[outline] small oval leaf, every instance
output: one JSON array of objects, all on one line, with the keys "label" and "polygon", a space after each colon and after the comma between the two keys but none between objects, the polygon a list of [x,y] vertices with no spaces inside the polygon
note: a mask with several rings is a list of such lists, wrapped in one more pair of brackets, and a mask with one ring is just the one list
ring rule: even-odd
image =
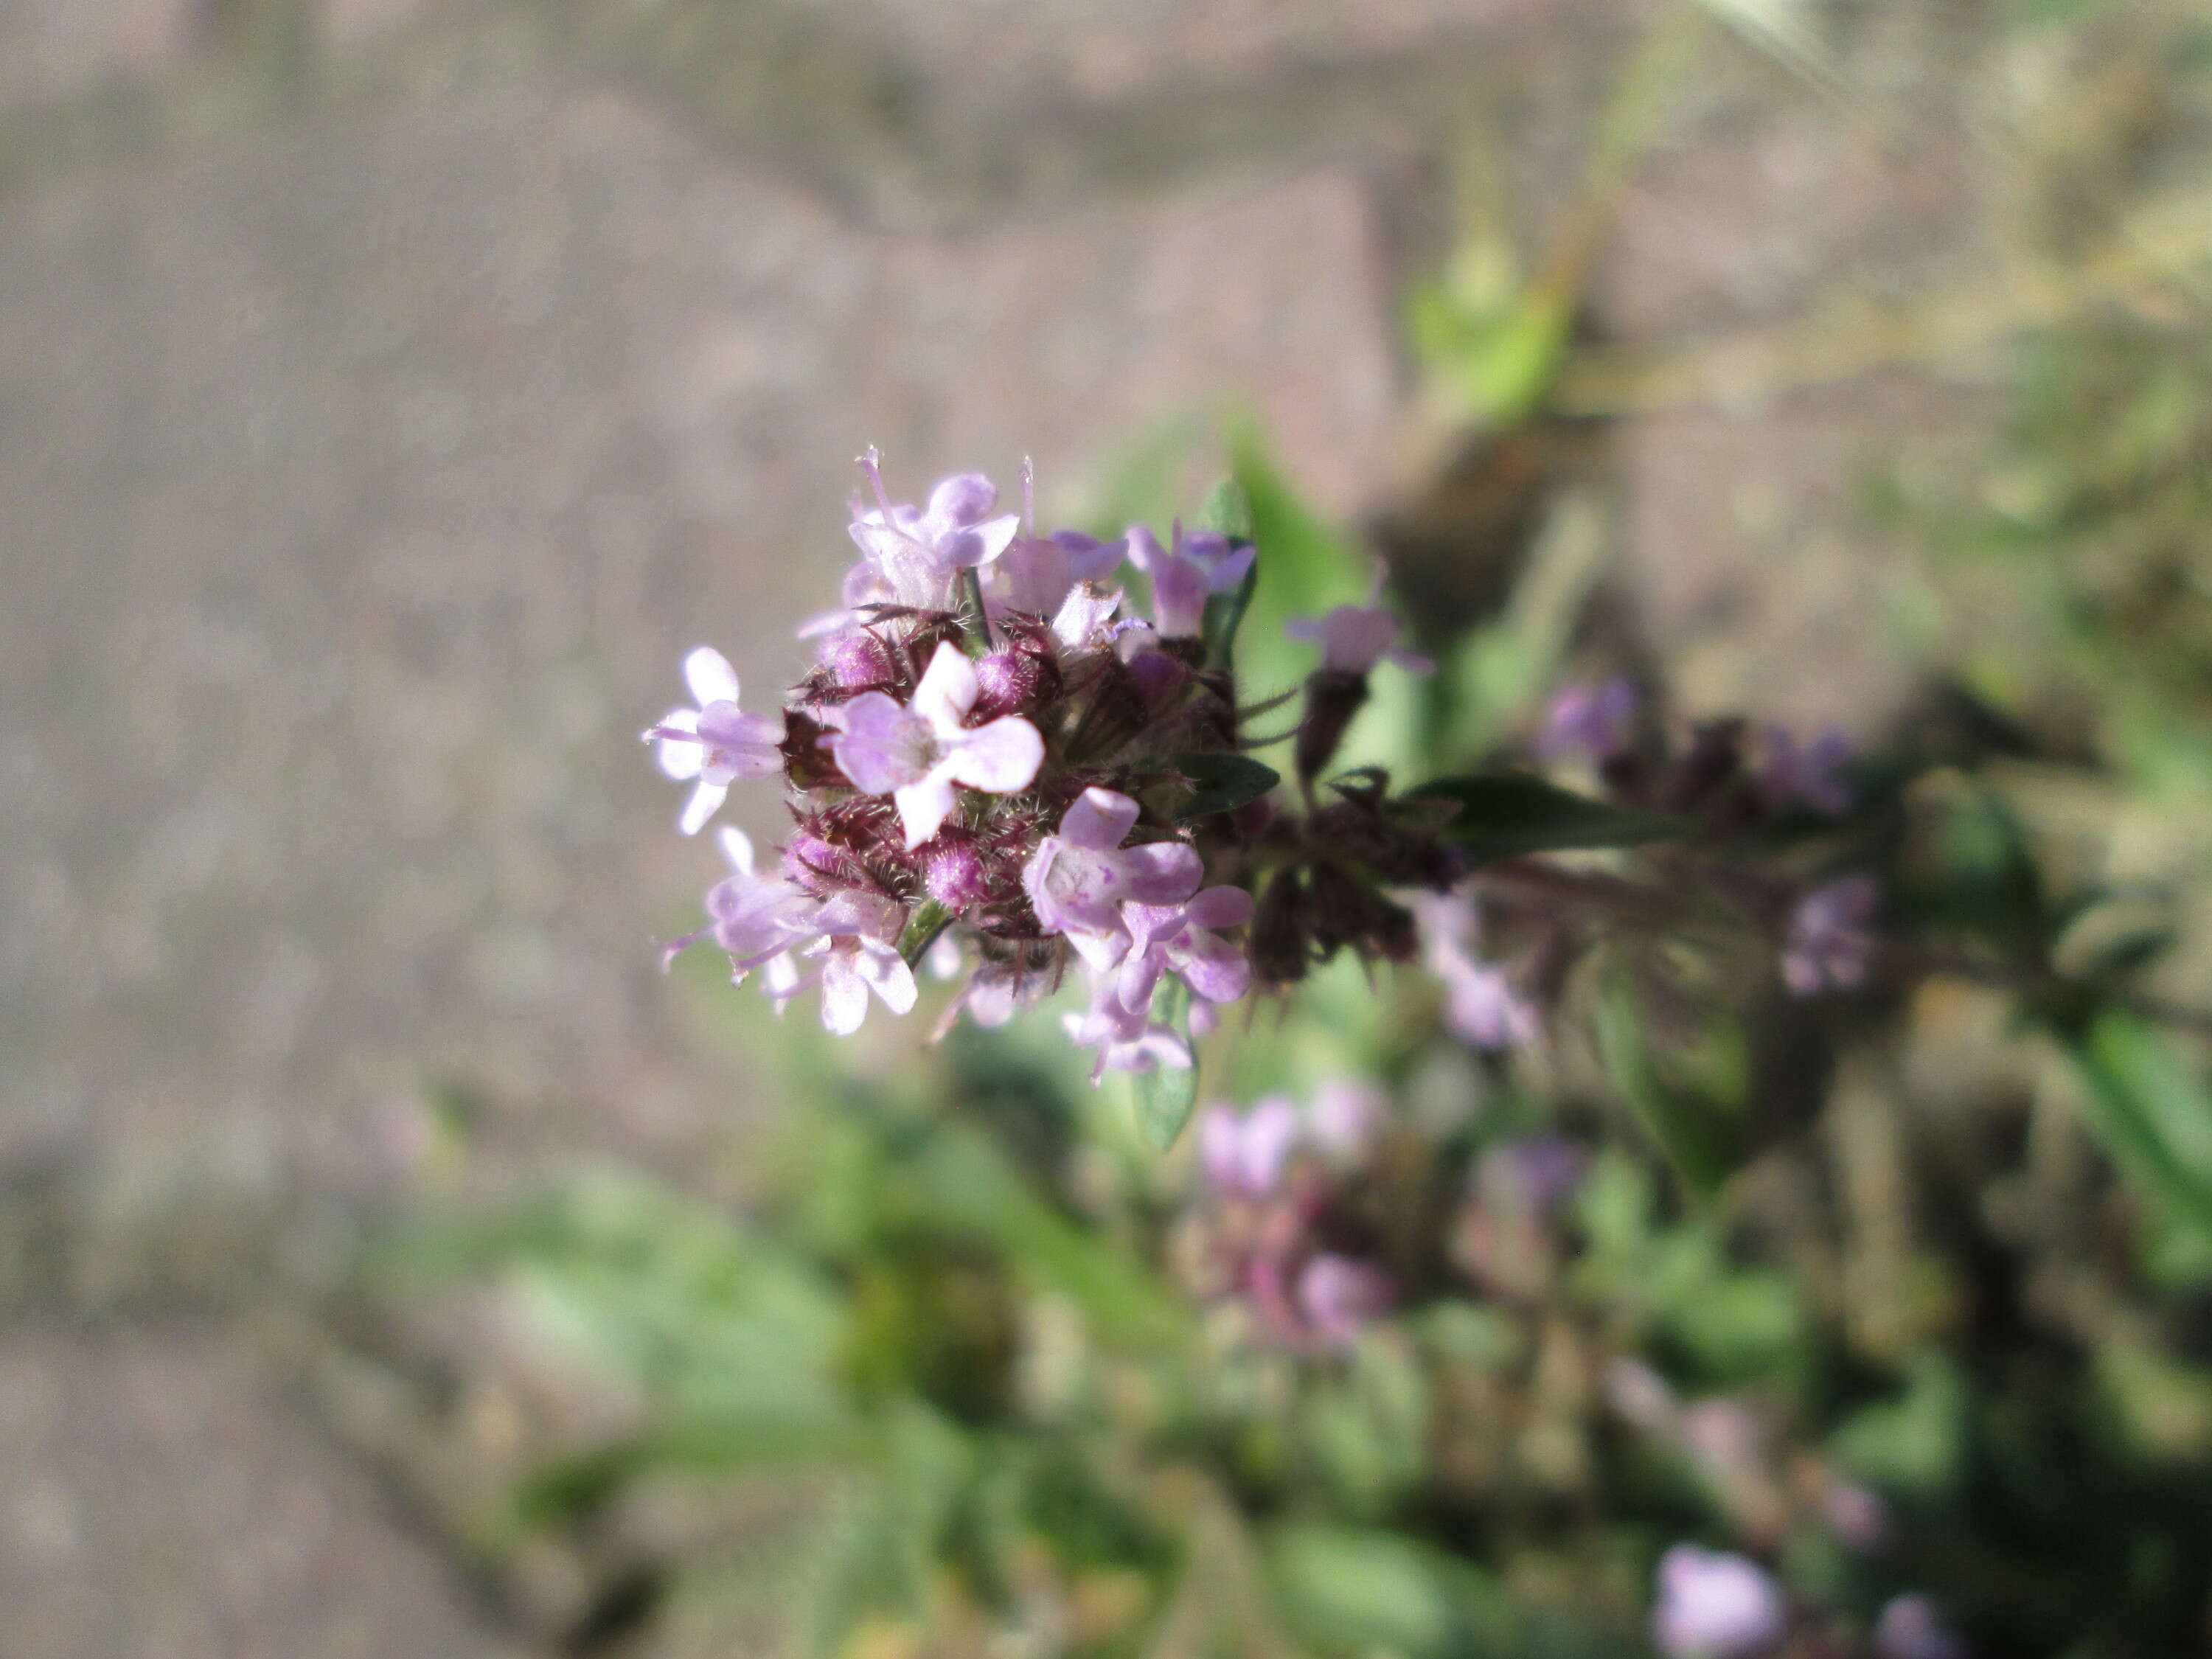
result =
[{"label": "small oval leaf", "polygon": [[1474,864],[1549,851],[1621,848],[1682,836],[1693,827],[1687,820],[1669,815],[1625,809],[1573,793],[1536,777],[1516,773],[1438,780],[1408,792],[1406,800],[1449,802],[1459,809],[1440,830],[1442,839],[1462,850]]},{"label": "small oval leaf", "polygon": [[1188,820],[1234,810],[1269,793],[1280,781],[1279,774],[1264,763],[1241,753],[1224,751],[1177,755],[1170,758],[1166,765],[1191,781],[1195,793],[1174,813],[1178,820]]}]

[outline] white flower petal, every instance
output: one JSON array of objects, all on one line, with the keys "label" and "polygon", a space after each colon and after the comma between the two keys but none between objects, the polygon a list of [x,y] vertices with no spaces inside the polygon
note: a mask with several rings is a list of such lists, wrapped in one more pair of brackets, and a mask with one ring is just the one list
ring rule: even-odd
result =
[{"label": "white flower petal", "polygon": [[739,680],[726,658],[711,647],[698,647],[684,659],[684,680],[702,708],[714,702],[737,702],[739,699]]},{"label": "white flower petal", "polygon": [[956,799],[951,776],[951,761],[939,763],[920,780],[896,788],[892,794],[904,830],[906,848],[910,850],[933,836],[955,809]]},{"label": "white flower petal", "polygon": [[912,712],[927,720],[941,740],[951,740],[962,735],[962,720],[977,700],[979,687],[974,667],[963,652],[947,640],[939,643],[917,687],[910,706]]},{"label": "white flower petal", "polygon": [[678,819],[678,830],[686,836],[696,836],[719,810],[728,793],[727,785],[702,782],[695,787]]},{"label": "white flower petal", "polygon": [[985,793],[1006,794],[1026,788],[1035,778],[1045,752],[1042,737],[1029,720],[1009,714],[975,730],[960,733],[958,743],[944,762],[957,781]]},{"label": "white flower petal", "polygon": [[821,981],[821,1013],[823,1027],[836,1036],[850,1036],[865,1022],[868,1002],[867,985],[848,960],[834,954],[824,964]]},{"label": "white flower petal", "polygon": [[864,940],[852,962],[855,970],[893,1012],[902,1015],[912,1011],[919,992],[911,971],[896,948],[875,940]]},{"label": "white flower petal", "polygon": [[729,864],[740,874],[750,877],[755,873],[755,854],[750,837],[739,827],[725,825],[718,832],[717,840]]}]

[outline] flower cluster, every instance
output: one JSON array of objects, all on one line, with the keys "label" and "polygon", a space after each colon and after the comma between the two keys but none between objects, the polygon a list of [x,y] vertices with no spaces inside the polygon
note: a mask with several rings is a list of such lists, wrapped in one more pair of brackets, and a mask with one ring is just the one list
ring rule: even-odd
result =
[{"label": "flower cluster", "polygon": [[1194,1212],[1184,1252],[1187,1273],[1201,1296],[1243,1310],[1261,1338],[1290,1349],[1322,1352],[1349,1347],[1369,1322],[1399,1300],[1396,1279],[1377,1257],[1378,1231],[1352,1200],[1383,1113],[1379,1093],[1355,1083],[1324,1084],[1304,1111],[1288,1096],[1268,1096],[1243,1112],[1224,1103],[1208,1106],[1197,1120],[1197,1152],[1206,1200]]},{"label": "flower cluster", "polygon": [[[1141,526],[1114,542],[1038,528],[1026,465],[1019,511],[1000,512],[999,489],[979,473],[942,479],[922,506],[893,501],[871,451],[849,530],[859,556],[843,578],[839,606],[804,625],[817,659],[772,713],[741,709],[739,679],[720,653],[702,646],[684,665],[695,705],[673,708],[645,732],[666,774],[694,782],[678,828],[697,834],[740,779],[778,777],[793,827],[773,862],[757,863],[744,836],[723,832],[732,869],[706,896],[707,925],[668,949],[711,939],[740,981],[757,972],[778,1005],[818,986],[824,1025],[842,1035],[861,1024],[872,1000],[903,1014],[916,1000],[915,965],[953,951],[965,978],[952,1006],[981,1025],[1002,1023],[1080,969],[1091,988],[1085,1011],[1066,1017],[1073,1040],[1095,1054],[1094,1072],[1192,1066],[1192,1036],[1258,985],[1282,987],[1346,946],[1372,959],[1411,960],[1419,950],[1411,914],[1385,887],[1449,889],[1459,872],[1435,836],[1439,814],[1404,811],[1371,786],[1297,817],[1267,799],[1275,775],[1249,757],[1226,647],[1256,576],[1249,538],[1176,524],[1165,542]],[[1371,601],[1293,628],[1322,647],[1296,738],[1302,781],[1327,764],[1377,661],[1426,665],[1395,647],[1399,623]],[[1142,578],[1150,609],[1132,605],[1126,583]],[[1226,764],[1241,787],[1208,792]]]}]

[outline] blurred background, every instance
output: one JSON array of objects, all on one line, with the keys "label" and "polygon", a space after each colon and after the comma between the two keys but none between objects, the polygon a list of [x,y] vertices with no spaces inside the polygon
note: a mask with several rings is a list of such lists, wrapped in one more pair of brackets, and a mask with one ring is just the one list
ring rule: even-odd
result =
[{"label": "blurred background", "polygon": [[[902,496],[951,469],[1036,463],[1048,519],[1197,496],[1242,430],[1318,512],[1389,550],[1429,635],[1494,617],[1564,495],[1590,512],[1602,574],[1567,629],[1665,686],[1677,711],[1838,722],[1865,740],[1964,703],[2044,758],[2019,798],[2080,868],[2172,881],[2202,921],[2212,416],[2212,26],[2185,0],[0,0],[0,1648],[24,1657],[765,1652],[742,1613],[662,1616],[658,1574],[708,1523],[664,1505],[613,1546],[496,1535],[483,1520],[546,1436],[590,1438],[635,1402],[562,1366],[476,1302],[404,1317],[349,1287],[360,1244],[410,1194],[489,1206],[575,1169],[619,1161],[717,1206],[744,1200],[776,1073],[654,962],[713,874],[634,737],[675,695],[680,653],[709,640],[764,687],[804,665],[792,624],[823,606],[842,566],[852,457],[878,443]],[[1953,1000],[1914,1030],[1923,1066],[1980,1064],[1994,1015]],[[2166,990],[2212,1006],[2212,955],[2175,956]],[[2212,1437],[2207,1397],[2166,1398],[2194,1458]],[[918,1031],[866,1050],[896,1069]]]}]

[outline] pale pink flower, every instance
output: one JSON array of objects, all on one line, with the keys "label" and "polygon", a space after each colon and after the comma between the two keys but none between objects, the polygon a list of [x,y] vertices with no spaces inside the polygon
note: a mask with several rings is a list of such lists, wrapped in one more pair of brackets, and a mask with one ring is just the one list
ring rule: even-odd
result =
[{"label": "pale pink flower", "polygon": [[1202,631],[1205,605],[1209,595],[1232,592],[1240,586],[1256,556],[1256,549],[1249,542],[1237,542],[1216,531],[1186,532],[1179,519],[1173,526],[1171,546],[1164,549],[1153,532],[1143,526],[1132,526],[1127,535],[1127,559],[1152,580],[1155,620],[1159,634],[1167,637],[1195,637]]},{"label": "pale pink flower", "polygon": [[909,850],[933,836],[956,807],[956,783],[990,793],[1012,793],[1026,787],[1034,779],[1043,756],[1043,741],[1034,726],[1020,716],[1007,715],[971,730],[962,722],[980,696],[974,665],[956,645],[941,641],[908,707],[883,692],[869,692],[823,712],[824,723],[836,729],[823,740],[850,781],[864,793],[893,796]]},{"label": "pale pink flower", "polygon": [[1297,1109],[1288,1096],[1274,1095],[1262,1097],[1243,1114],[1225,1104],[1212,1104],[1200,1115],[1196,1129],[1200,1166],[1208,1185],[1223,1196],[1253,1200],[1267,1198],[1276,1190],[1289,1154],[1299,1138],[1301,1127]]},{"label": "pale pink flower", "polygon": [[1873,877],[1862,873],[1840,878],[1813,890],[1793,910],[1781,959],[1783,977],[1791,993],[1801,997],[1855,988],[1865,981],[1876,945],[1871,925],[1879,901],[1879,889]]},{"label": "pale pink flower", "polygon": [[1218,937],[1218,930],[1241,926],[1251,920],[1255,906],[1251,896],[1240,887],[1220,885],[1201,890],[1182,905],[1157,906],[1132,902],[1122,905],[1122,917],[1132,942],[1118,969],[1117,990],[1123,1005],[1133,1010],[1147,1008],[1162,973],[1173,972],[1197,996],[1212,1003],[1232,1003],[1244,995],[1251,981],[1251,963],[1242,950]]},{"label": "pale pink flower", "polygon": [[1669,1659],[1750,1659],[1777,1646],[1786,1632],[1787,1612],[1782,1592],[1771,1577],[1745,1557],[1679,1543],[1664,1553],[1658,1568],[1658,1598],[1650,1615],[1653,1641]]},{"label": "pale pink flower", "polygon": [[1322,1346],[1338,1349],[1351,1348],[1368,1325],[1388,1310],[1394,1297],[1394,1287],[1389,1276],[1371,1264],[1324,1251],[1310,1257],[1298,1272],[1295,1299],[1310,1339]]},{"label": "pale pink flower", "polygon": [[1419,894],[1412,901],[1428,968],[1443,981],[1447,994],[1443,1024],[1454,1035],[1480,1048],[1496,1049],[1528,1044],[1538,1036],[1539,1024],[1535,1008],[1514,991],[1504,969],[1480,960],[1473,954],[1478,929],[1473,902],[1460,895]]},{"label": "pale pink flower", "polygon": [[1402,627],[1395,617],[1378,606],[1385,574],[1378,569],[1365,606],[1340,606],[1320,617],[1295,617],[1286,623],[1285,632],[1291,639],[1316,642],[1322,647],[1323,671],[1364,676],[1385,657],[1412,674],[1426,675],[1434,670],[1433,659],[1395,645]]},{"label": "pale pink flower", "polygon": [[655,746],[657,762],[667,776],[698,781],[678,821],[682,834],[694,835],[714,817],[735,778],[767,776],[782,770],[781,716],[739,712],[739,680],[726,657],[711,647],[700,647],[685,657],[683,674],[699,706],[672,708],[642,735]]},{"label": "pale pink flower", "polygon": [[1161,842],[1123,848],[1120,843],[1134,826],[1141,809],[1129,796],[1094,786],[1071,805],[1064,815],[1058,833],[1045,836],[1023,871],[1023,882],[1044,932],[1064,934],[1085,961],[1103,972],[1116,966],[1131,945],[1121,908],[1122,904],[1180,905],[1195,892],[1202,877],[1203,863],[1195,849],[1180,842]]},{"label": "pale pink flower", "polygon": [[1018,514],[991,515],[998,498],[997,486],[980,473],[957,474],[939,481],[925,509],[890,501],[882,481],[878,453],[871,447],[860,464],[877,504],[872,509],[857,502],[849,532],[866,560],[848,579],[845,596],[848,608],[868,603],[890,603],[926,609],[943,609],[951,597],[951,581],[964,569],[988,566],[1004,554],[1015,539],[1020,523]]},{"label": "pale pink flower", "polygon": [[811,919],[810,931],[816,936],[796,954],[811,967],[782,975],[769,987],[780,1008],[811,984],[820,987],[822,1022],[825,1029],[838,1036],[852,1035],[864,1022],[872,993],[896,1014],[910,1012],[919,997],[916,983],[896,943],[901,916],[896,905],[870,894],[841,891],[822,904]]}]

